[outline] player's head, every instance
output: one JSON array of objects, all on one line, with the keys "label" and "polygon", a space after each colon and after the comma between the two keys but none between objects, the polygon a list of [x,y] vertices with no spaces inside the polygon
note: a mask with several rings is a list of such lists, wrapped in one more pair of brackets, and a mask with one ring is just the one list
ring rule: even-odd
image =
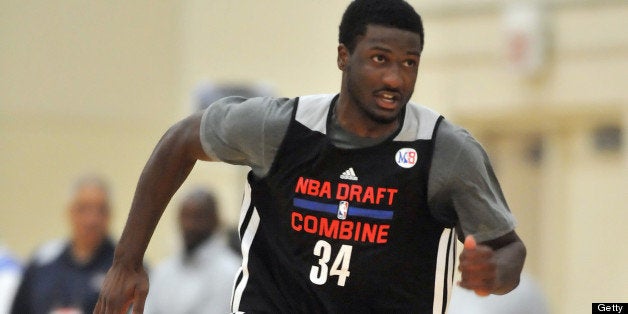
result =
[{"label": "player's head", "polygon": [[198,188],[187,195],[183,200],[180,206],[179,217],[179,223],[186,251],[190,253],[212,234],[218,226],[217,202],[213,194],[203,188]]},{"label": "player's head", "polygon": [[108,233],[110,218],[110,212],[109,189],[108,185],[101,177],[93,175],[88,175],[78,178],[72,187],[68,209],[73,240],[76,244],[78,240],[83,245],[93,247],[98,246]]},{"label": "player's head", "polygon": [[344,45],[348,48],[350,53],[354,50],[358,37],[366,34],[368,25],[377,25],[395,28],[413,32],[419,35],[421,42],[421,49],[424,45],[424,31],[421,17],[408,3],[402,0],[354,0],[347,8],[343,15],[339,28],[339,43]]},{"label": "player's head", "polygon": [[397,127],[403,110],[412,96],[417,77],[420,58],[423,47],[423,29],[421,19],[411,6],[401,0],[356,0],[350,4],[343,17],[340,28],[337,64],[342,73],[342,82],[339,101],[343,112],[339,117],[345,125],[353,125],[384,133]]}]

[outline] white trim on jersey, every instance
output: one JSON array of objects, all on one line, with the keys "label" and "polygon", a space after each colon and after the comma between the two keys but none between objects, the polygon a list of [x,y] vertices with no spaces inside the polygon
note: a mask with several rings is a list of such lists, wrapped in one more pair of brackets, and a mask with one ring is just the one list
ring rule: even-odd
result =
[{"label": "white trim on jersey", "polygon": [[[406,107],[404,122],[401,130],[394,139],[395,141],[431,140],[435,127],[440,115],[438,112],[424,106],[409,102]],[[299,97],[299,104],[295,119],[310,129],[321,133],[326,134],[327,118],[332,99],[336,96],[333,94],[319,94],[317,95],[309,95]]]},{"label": "white trim on jersey", "polygon": [[453,286],[455,270],[455,264],[456,252],[455,254],[456,240],[455,231],[452,229],[444,229],[439,242],[436,267],[434,287],[434,291],[433,314],[439,314],[446,313],[447,308],[443,306],[448,304]]},{"label": "white trim on jersey", "polygon": [[[253,211],[241,240],[241,246],[243,258],[242,261],[242,266],[240,270],[242,277],[239,283],[234,286],[232,301],[232,312],[238,312],[242,296],[247,284],[249,277],[249,271],[248,266],[249,254],[254,238],[259,226],[260,218],[257,208],[253,207]],[[243,227],[244,218],[251,203],[251,189],[249,184],[247,184],[245,190],[242,206],[242,214],[241,214],[239,230]]]},{"label": "white trim on jersey", "polygon": [[403,141],[426,140],[432,139],[433,133],[440,114],[429,108],[410,102],[406,105],[406,113],[402,129],[400,131],[395,138],[394,141]]},{"label": "white trim on jersey", "polygon": [[298,122],[304,125],[310,129],[321,133],[326,134],[326,122],[331,102],[335,95],[331,94],[323,94],[319,95],[311,95],[299,97],[299,103],[295,118]]},{"label": "white trim on jersey", "polygon": [[242,234],[241,228],[243,227],[244,220],[247,212],[249,209],[251,202],[251,187],[248,183],[244,184],[243,199],[241,204],[241,208],[239,221],[238,226],[238,235]]}]

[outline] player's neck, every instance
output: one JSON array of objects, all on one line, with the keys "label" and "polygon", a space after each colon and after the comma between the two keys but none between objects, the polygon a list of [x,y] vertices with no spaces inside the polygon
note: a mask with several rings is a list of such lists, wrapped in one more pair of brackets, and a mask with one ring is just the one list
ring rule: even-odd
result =
[{"label": "player's neck", "polygon": [[348,97],[343,97],[342,92],[336,101],[333,110],[332,117],[341,128],[348,132],[360,137],[369,138],[381,138],[390,135],[396,131],[400,126],[399,120],[397,119],[389,123],[383,123],[372,119],[359,110],[353,109],[357,106],[352,106],[349,101]]}]

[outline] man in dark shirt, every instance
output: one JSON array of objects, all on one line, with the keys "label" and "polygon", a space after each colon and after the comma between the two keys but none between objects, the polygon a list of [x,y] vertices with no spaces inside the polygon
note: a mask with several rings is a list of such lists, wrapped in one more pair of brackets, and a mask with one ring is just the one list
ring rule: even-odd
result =
[{"label": "man in dark shirt", "polygon": [[74,186],[68,208],[68,215],[71,227],[71,235],[69,239],[53,240],[41,246],[34,254],[23,276],[11,310],[11,314],[91,313],[96,303],[104,277],[113,260],[114,244],[108,237],[110,214],[109,193],[107,185],[101,178],[89,176],[80,178]]}]

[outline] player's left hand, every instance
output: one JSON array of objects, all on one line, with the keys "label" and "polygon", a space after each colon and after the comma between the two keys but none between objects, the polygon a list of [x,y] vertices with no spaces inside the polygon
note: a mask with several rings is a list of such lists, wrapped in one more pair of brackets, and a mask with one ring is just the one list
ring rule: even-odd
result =
[{"label": "player's left hand", "polygon": [[464,248],[460,256],[460,263],[458,268],[461,272],[461,279],[458,283],[461,287],[472,290],[479,296],[487,296],[493,292],[497,286],[497,264],[495,258],[495,253],[491,247],[485,245],[477,244],[472,235],[465,237]]}]

